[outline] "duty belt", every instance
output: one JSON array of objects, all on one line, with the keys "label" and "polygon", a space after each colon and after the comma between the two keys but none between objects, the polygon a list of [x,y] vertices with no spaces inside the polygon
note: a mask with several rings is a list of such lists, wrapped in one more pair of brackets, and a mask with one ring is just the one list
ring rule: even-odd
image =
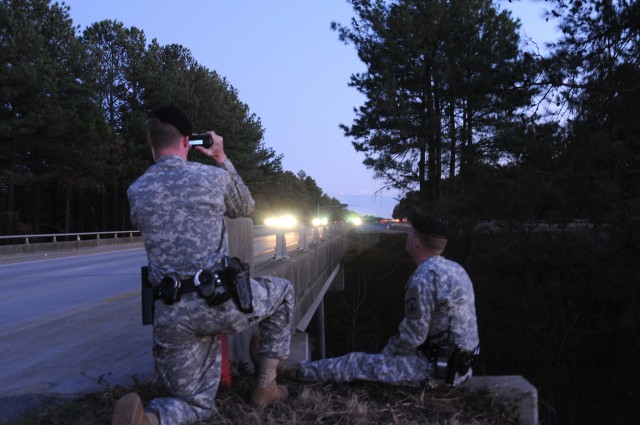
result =
[{"label": "duty belt", "polygon": [[199,297],[204,299],[210,305],[215,306],[223,303],[232,298],[239,310],[245,313],[253,313],[251,282],[250,277],[250,265],[236,257],[224,257],[224,264],[225,268],[217,271],[199,270],[194,277],[181,278],[175,274],[163,277],[158,286],[154,288],[150,283],[148,277],[148,266],[143,266],[141,270],[142,292],[141,290],[143,325],[153,324],[154,310],[154,302],[160,299],[168,305],[179,301],[183,293],[197,292]]},{"label": "duty belt", "polygon": [[205,270],[200,270],[195,276],[181,279],[174,275],[166,275],[161,281],[157,289],[158,299],[162,299],[168,306],[180,301],[182,294],[197,292],[200,297],[206,299],[210,305],[218,305],[228,300],[231,296],[231,292],[229,288],[228,278],[225,273],[218,271],[213,272]]},{"label": "duty belt", "polygon": [[194,281],[194,277],[188,277],[190,278],[180,279],[180,287],[183,294],[195,292],[197,291],[197,288]]}]

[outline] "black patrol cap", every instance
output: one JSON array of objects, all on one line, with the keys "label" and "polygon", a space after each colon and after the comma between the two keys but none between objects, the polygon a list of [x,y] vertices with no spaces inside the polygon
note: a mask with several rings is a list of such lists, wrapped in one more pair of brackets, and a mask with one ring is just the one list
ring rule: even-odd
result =
[{"label": "black patrol cap", "polygon": [[424,235],[437,238],[448,239],[449,236],[448,227],[443,221],[433,217],[431,215],[418,212],[409,213],[408,218],[415,230]]},{"label": "black patrol cap", "polygon": [[172,125],[182,134],[188,136],[192,135],[193,127],[192,123],[182,110],[174,106],[168,105],[159,108],[152,113],[151,117]]}]

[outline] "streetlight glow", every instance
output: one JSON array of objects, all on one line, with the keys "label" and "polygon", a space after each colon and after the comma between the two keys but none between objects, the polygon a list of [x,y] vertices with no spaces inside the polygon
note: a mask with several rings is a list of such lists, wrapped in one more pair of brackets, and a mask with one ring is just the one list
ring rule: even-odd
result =
[{"label": "streetlight glow", "polygon": [[312,225],[315,227],[326,226],[328,222],[327,218],[321,218],[317,217],[319,218],[314,218],[312,221]]}]

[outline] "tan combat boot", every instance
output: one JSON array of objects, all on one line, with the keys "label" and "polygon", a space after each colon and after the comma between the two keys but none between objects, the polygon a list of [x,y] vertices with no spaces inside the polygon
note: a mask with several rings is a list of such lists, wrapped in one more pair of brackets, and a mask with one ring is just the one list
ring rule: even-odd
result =
[{"label": "tan combat boot", "polygon": [[154,414],[149,412],[145,412],[140,397],[135,393],[128,393],[119,399],[115,406],[112,418],[112,425],[159,425],[159,418]]},{"label": "tan combat boot", "polygon": [[258,367],[257,366],[258,372],[256,386],[251,396],[251,404],[258,407],[262,406],[286,399],[288,396],[288,391],[286,387],[277,385],[276,380],[277,368],[280,361],[279,359],[264,358],[259,360]]},{"label": "tan combat boot", "polygon": [[[299,367],[299,363],[287,362],[286,360],[280,361],[277,367],[277,376],[287,379],[292,380],[296,380]],[[250,349],[249,351],[250,357],[257,371],[260,363],[259,356],[260,336],[257,332],[251,335],[250,344]]]}]

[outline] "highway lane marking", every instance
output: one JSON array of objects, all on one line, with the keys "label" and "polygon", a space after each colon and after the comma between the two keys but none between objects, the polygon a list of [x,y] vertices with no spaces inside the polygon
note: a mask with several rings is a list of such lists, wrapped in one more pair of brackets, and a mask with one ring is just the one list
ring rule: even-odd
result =
[{"label": "highway lane marking", "polygon": [[132,291],[128,292],[112,297],[110,297],[103,300],[106,302],[115,302],[127,299],[131,297],[136,295],[140,296],[140,291],[136,290],[137,291]]},{"label": "highway lane marking", "polygon": [[61,258],[81,256],[95,256],[109,254],[115,252],[121,252],[125,253],[129,251],[138,251],[143,254],[145,253],[144,248],[140,247],[119,249],[111,247],[106,247],[103,249],[96,249],[100,252],[91,252],[91,249],[85,251],[79,250],[69,250],[45,252],[22,255],[12,255],[0,257],[0,265],[7,265],[28,262],[39,262],[57,260]]},{"label": "highway lane marking", "polygon": [[64,321],[80,315],[88,311],[92,311],[101,306],[105,306],[107,303],[112,304],[116,302],[130,299],[135,295],[140,294],[139,290],[134,290],[126,293],[110,297],[87,303],[83,303],[60,312],[48,313],[33,316],[4,326],[0,326],[0,340],[12,335],[24,333],[28,333],[30,328],[48,326],[52,322],[61,320]]}]

